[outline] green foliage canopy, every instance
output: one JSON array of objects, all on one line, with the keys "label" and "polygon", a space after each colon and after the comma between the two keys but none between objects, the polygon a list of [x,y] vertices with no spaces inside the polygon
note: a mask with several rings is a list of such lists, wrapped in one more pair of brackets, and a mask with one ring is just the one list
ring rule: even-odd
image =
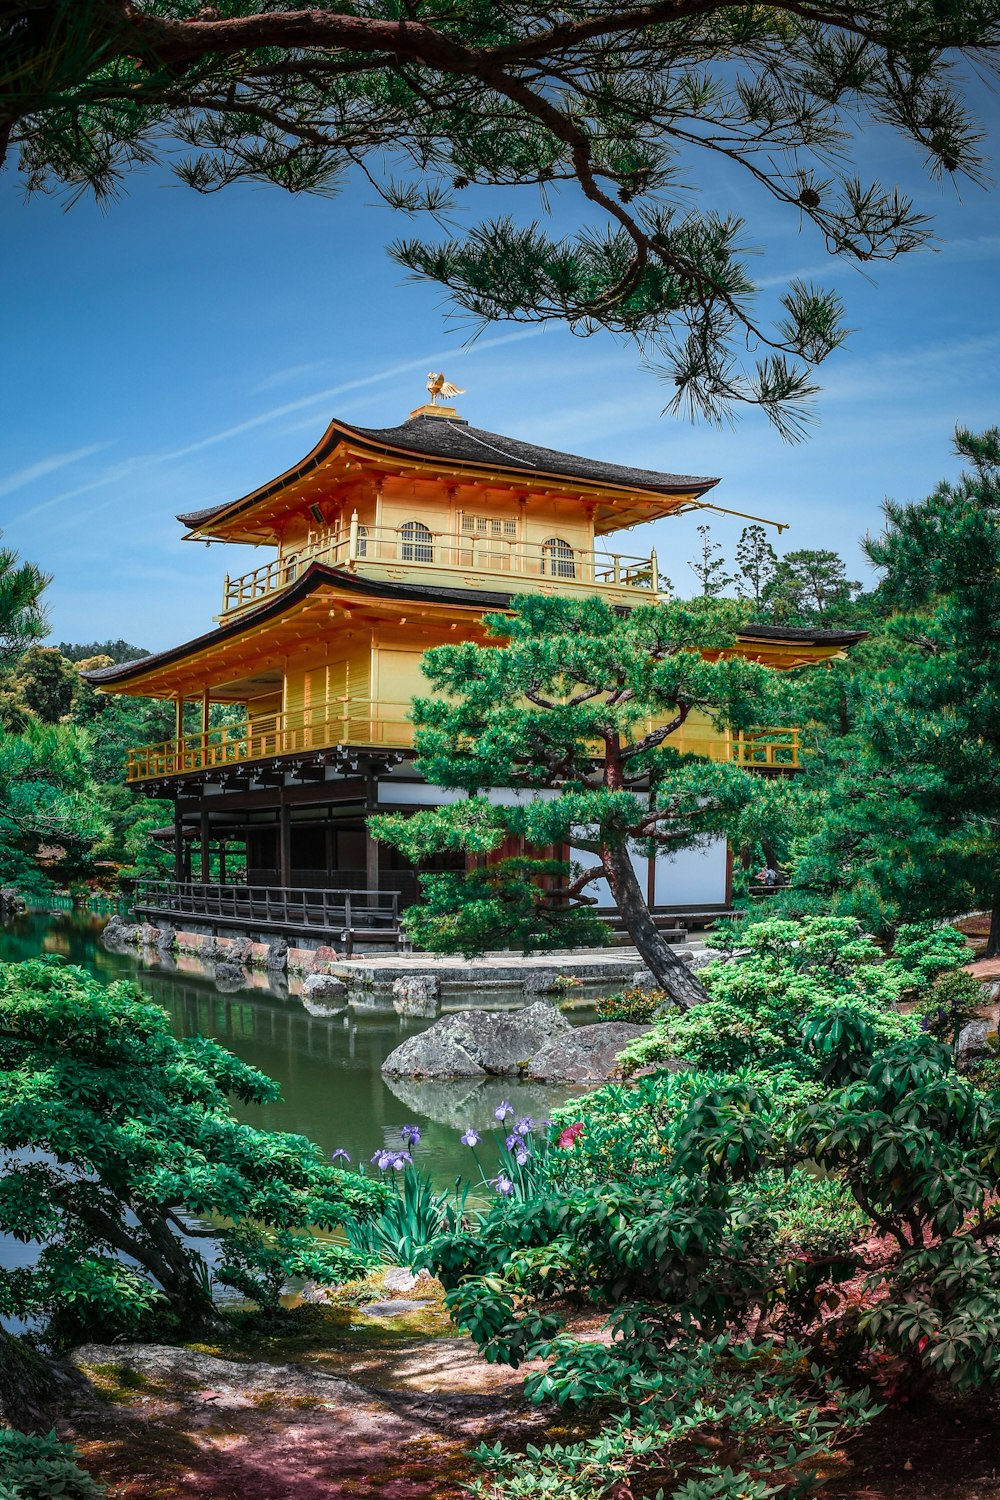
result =
[{"label": "green foliage canopy", "polygon": [[[314,1236],[312,1227],[331,1232],[347,1218],[365,1218],[382,1204],[382,1188],[335,1170],[304,1137],[265,1132],[236,1121],[228,1099],[260,1104],[277,1096],[272,1081],[207,1038],[174,1039],[165,1014],[128,981],[104,987],[82,970],[44,959],[0,966],[0,1231],[42,1247],[33,1267],[0,1270],[0,1314],[41,1321],[54,1345],[157,1326],[160,1332],[195,1329],[213,1320],[211,1279],[271,1307],[290,1274],[342,1280],[363,1264],[352,1251]],[[211,1267],[198,1245],[212,1246]]]},{"label": "green foliage canopy", "polygon": [[824,820],[799,849],[794,880],[861,912],[876,927],[979,906],[994,911],[989,953],[1000,953],[1000,792],[996,766],[1000,743],[1000,652],[995,622],[1000,612],[1000,432],[993,429],[978,436],[959,430],[955,448],[970,466],[956,483],[943,483],[926,499],[911,506],[888,503],[884,533],[866,544],[871,560],[885,572],[878,596],[891,613],[884,630],[885,653],[878,669],[866,675],[850,732],[836,747],[825,770],[829,783]]}]

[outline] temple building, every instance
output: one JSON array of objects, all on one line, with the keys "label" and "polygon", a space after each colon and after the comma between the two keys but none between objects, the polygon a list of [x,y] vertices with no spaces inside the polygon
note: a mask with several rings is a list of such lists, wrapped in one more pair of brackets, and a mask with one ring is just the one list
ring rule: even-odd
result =
[{"label": "temple building", "polygon": [[[238,500],[179,516],[189,538],[271,548],[269,559],[224,582],[215,628],[167,651],[86,674],[101,690],[174,701],[175,738],[130,750],[125,775],[131,787],[174,803],[174,880],[139,883],[136,909],[156,920],[353,946],[396,939],[400,913],[419,896],[417,870],[367,833],[367,815],[434,804],[456,795],[426,784],[415,765],[408,712],[414,695],[426,690],[419,663],[428,647],[459,640],[484,641],[483,612],[504,609],[515,594],[597,595],[622,609],[661,598],[658,558],[617,551],[627,528],[703,506],[717,479],[650,471],[564,454],[474,427],[434,397],[399,426],[373,430],[333,420],[317,446],[295,467]],[[662,913],[724,911],[730,897],[727,851],[722,841],[708,849],[643,864],[651,906]],[[671,745],[780,775],[798,769],[798,738],[793,728],[758,736],[723,733],[693,715]],[[833,657],[858,637],[852,633],[755,625],[739,636],[738,651],[781,670]],[[185,732],[196,703],[198,730]]]}]

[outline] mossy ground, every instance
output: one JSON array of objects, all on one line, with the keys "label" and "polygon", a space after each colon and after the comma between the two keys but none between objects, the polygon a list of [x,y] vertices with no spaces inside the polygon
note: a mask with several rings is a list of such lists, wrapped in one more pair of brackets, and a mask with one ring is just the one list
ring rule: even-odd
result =
[{"label": "mossy ground", "polygon": [[[77,1442],[84,1464],[108,1485],[109,1500],[319,1500],[340,1496],[389,1500],[458,1500],[475,1471],[466,1453],[477,1441],[520,1430],[538,1437],[545,1419],[523,1402],[520,1374],[486,1365],[466,1338],[457,1335],[444,1310],[442,1287],[423,1281],[407,1297],[430,1303],[424,1309],[387,1320],[364,1314],[363,1305],[387,1299],[380,1277],[340,1289],[327,1305],[299,1304],[268,1320],[250,1312],[230,1311],[217,1339],[188,1346],[192,1352],[234,1362],[235,1376],[219,1391],[153,1378],[113,1360],[86,1368],[98,1401],[62,1426],[62,1434]],[[238,1367],[265,1364],[352,1382],[352,1399],[239,1388]]]}]

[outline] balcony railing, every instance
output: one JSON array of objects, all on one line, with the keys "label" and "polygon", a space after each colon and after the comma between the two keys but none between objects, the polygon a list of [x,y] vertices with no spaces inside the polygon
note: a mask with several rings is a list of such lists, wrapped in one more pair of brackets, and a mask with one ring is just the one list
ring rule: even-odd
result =
[{"label": "balcony railing", "polygon": [[290,586],[313,561],[358,570],[403,566],[427,573],[490,575],[515,588],[527,582],[532,588],[554,587],[558,592],[592,591],[634,591],[649,599],[656,591],[658,579],[656,553],[643,557],[578,549],[556,539],[539,545],[525,543],[512,536],[496,535],[482,536],[414,531],[412,522],[398,528],[364,527],[353,518],[350,525],[296,551],[272,560],[237,578],[225,578],[222,616],[247,608]]},{"label": "balcony railing", "polygon": [[153,745],[134,748],[127,752],[126,781],[135,782],[184,773],[216,769],[243,763],[346,744],[408,748],[413,743],[413,727],[405,719],[411,705],[340,697],[303,709],[255,717],[244,721],[193,733]]},{"label": "balcony railing", "polygon": [[[258,717],[127,751],[126,780],[131,783],[218,769],[249,762],[346,745],[412,749],[414,730],[408,719],[410,703],[380,702],[343,696],[302,709]],[[670,737],[668,744],[679,752],[697,752],[715,760],[728,760],[747,768],[776,771],[799,770],[799,730],[793,727],[755,729],[740,733],[722,732],[706,740],[686,742],[683,730]]]}]

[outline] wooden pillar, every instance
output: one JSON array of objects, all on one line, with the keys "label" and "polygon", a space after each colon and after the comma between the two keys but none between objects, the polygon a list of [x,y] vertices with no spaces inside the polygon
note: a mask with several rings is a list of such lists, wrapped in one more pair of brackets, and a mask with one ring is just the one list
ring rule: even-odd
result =
[{"label": "wooden pillar", "polygon": [[175,736],[178,740],[182,738],[184,733],[184,699],[182,695],[178,695],[175,700]]},{"label": "wooden pillar", "polygon": [[224,885],[226,882],[226,844],[224,839],[220,837],[219,844],[219,883]]},{"label": "wooden pillar", "polygon": [[283,801],[279,807],[278,861],[279,865],[279,884],[284,887],[291,886],[291,828],[290,809],[287,803]]},{"label": "wooden pillar", "polygon": [[183,881],[185,877],[184,845],[182,816],[179,809],[179,805],[175,800],[174,809],[174,878],[179,882]]},{"label": "wooden pillar", "polygon": [[200,878],[203,883],[209,883],[211,878],[210,851],[210,841],[211,833],[209,812],[203,803],[200,814],[200,837],[201,847]]},{"label": "wooden pillar", "polygon": [[368,891],[373,892],[379,890],[379,848],[378,843],[371,835],[366,821],[365,830],[366,884]]}]

